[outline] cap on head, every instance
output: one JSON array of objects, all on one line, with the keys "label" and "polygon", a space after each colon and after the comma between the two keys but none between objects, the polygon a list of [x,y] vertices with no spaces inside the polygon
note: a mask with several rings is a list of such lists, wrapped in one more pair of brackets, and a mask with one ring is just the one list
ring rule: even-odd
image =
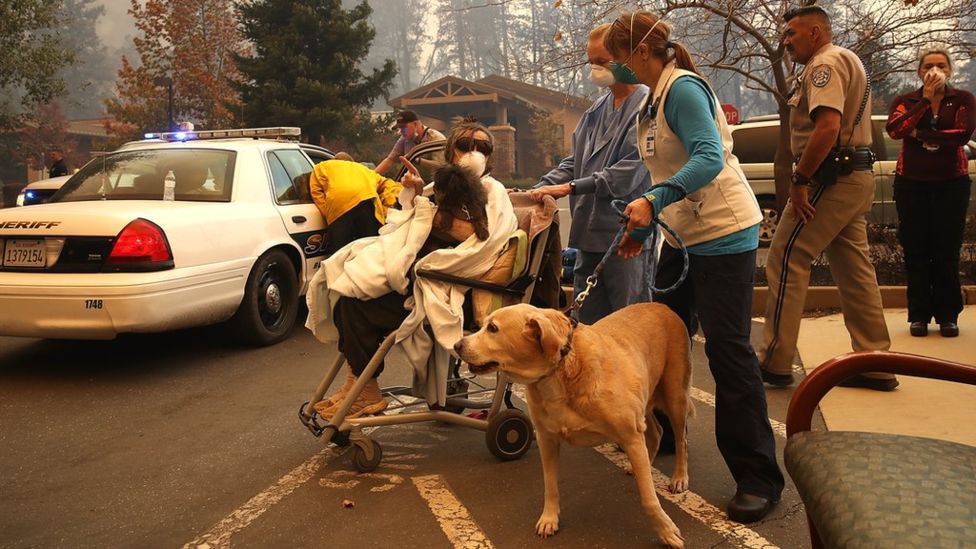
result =
[{"label": "cap on head", "polygon": [[409,123],[419,120],[419,118],[415,112],[410,110],[403,110],[398,113],[396,120],[396,126],[401,127]]}]

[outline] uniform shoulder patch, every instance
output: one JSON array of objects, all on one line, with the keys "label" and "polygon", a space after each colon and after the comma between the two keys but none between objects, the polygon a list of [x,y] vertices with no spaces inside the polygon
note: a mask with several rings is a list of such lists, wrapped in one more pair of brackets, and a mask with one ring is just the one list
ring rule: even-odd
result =
[{"label": "uniform shoulder patch", "polygon": [[821,65],[814,68],[810,78],[812,85],[819,88],[825,87],[830,81],[832,74],[831,68],[827,65]]}]

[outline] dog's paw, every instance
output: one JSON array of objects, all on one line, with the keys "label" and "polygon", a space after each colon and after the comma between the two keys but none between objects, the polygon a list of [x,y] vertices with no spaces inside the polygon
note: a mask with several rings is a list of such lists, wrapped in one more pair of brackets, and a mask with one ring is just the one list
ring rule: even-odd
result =
[{"label": "dog's paw", "polygon": [[544,513],[538,520],[536,526],[536,534],[542,537],[546,538],[554,535],[558,530],[559,524],[558,515],[548,515]]},{"label": "dog's paw", "polygon": [[689,477],[685,475],[681,477],[673,477],[669,485],[669,491],[672,493],[682,493],[688,490],[689,482]]},{"label": "dog's paw", "polygon": [[679,530],[675,525],[663,532],[658,532],[661,542],[667,547],[678,549],[684,549],[684,541]]}]

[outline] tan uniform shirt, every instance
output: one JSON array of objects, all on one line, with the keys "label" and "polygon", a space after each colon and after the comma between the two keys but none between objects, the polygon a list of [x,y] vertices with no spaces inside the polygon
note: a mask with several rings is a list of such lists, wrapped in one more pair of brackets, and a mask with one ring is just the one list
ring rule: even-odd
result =
[{"label": "tan uniform shirt", "polygon": [[869,96],[857,128],[852,128],[864,97],[867,81],[864,68],[858,56],[846,48],[828,44],[816,52],[808,61],[803,72],[799,75],[796,89],[789,101],[790,107],[791,148],[795,158],[801,156],[815,127],[813,112],[819,108],[830,108],[841,113],[841,127],[838,143],[842,146],[870,146],[872,142],[870,117],[871,111],[871,101]]}]

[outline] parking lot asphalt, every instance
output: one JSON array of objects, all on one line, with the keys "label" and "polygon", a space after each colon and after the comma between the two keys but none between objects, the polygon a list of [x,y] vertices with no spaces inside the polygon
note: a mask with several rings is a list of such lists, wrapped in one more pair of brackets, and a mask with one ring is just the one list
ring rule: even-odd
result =
[{"label": "parking lot asphalt", "polygon": [[[298,408],[312,391],[334,354],[301,329],[279,346],[248,350],[223,343],[223,333],[217,327],[166,334],[125,337],[109,342],[69,342],[0,338],[0,443],[4,448],[0,494],[0,547],[362,547],[655,547],[656,541],[641,510],[634,479],[626,473],[627,461],[611,447],[563,449],[561,461],[562,516],[559,534],[545,541],[535,536],[534,525],[542,504],[541,466],[535,446],[520,460],[501,463],[487,451],[484,433],[467,428],[429,423],[379,428],[370,435],[383,445],[384,460],[373,474],[355,474],[346,449],[331,447],[311,435],[297,420]],[[688,547],[808,547],[804,515],[791,483],[777,509],[762,523],[746,526],[725,522],[722,510],[735,488],[714,444],[714,409],[708,404],[713,387],[698,340],[692,353],[697,414],[690,427],[690,492],[676,496],[661,492],[663,507],[681,529]],[[381,380],[384,385],[407,383],[411,374],[394,353]],[[790,391],[769,391],[770,417],[783,422]],[[663,455],[654,460],[659,485],[666,484],[673,458]]]}]

